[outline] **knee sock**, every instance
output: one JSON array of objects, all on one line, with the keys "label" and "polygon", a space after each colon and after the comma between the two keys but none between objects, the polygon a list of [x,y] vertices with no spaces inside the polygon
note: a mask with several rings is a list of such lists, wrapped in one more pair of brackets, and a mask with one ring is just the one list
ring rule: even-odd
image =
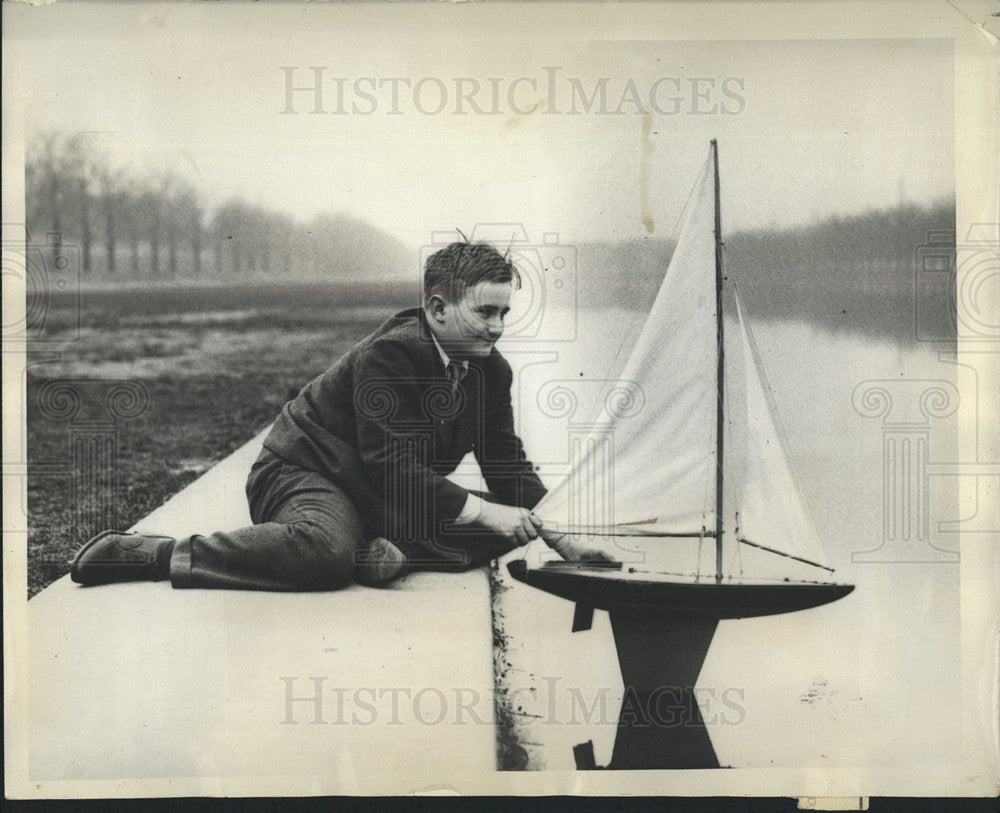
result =
[{"label": "knee sock", "polygon": [[357,552],[355,562],[355,580],[360,584],[368,586],[376,586],[386,584],[401,576],[406,572],[407,564],[406,556],[390,541],[381,537],[376,537],[363,545]]}]

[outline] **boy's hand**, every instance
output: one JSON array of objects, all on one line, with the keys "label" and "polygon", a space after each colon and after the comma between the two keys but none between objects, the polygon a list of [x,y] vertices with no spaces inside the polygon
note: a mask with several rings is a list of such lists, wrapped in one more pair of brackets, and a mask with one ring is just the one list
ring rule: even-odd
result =
[{"label": "boy's hand", "polygon": [[585,537],[577,539],[567,535],[542,528],[538,531],[544,541],[564,559],[571,562],[614,562],[619,561],[603,550],[584,541]]},{"label": "boy's hand", "polygon": [[484,502],[481,512],[475,523],[502,536],[507,541],[522,547],[538,536],[538,530],[541,526],[541,521],[525,508],[494,503]]}]

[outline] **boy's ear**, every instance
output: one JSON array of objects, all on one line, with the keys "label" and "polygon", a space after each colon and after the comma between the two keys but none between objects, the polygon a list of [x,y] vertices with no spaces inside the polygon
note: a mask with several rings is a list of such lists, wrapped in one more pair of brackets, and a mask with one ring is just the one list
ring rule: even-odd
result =
[{"label": "boy's ear", "polygon": [[439,321],[443,321],[447,307],[447,303],[441,295],[437,294],[432,294],[427,303],[426,308],[429,315]]}]

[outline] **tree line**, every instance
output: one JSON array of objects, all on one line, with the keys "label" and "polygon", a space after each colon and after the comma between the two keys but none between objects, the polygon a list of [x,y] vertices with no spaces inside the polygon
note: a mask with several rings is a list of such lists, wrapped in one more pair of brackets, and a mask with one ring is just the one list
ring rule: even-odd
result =
[{"label": "tree line", "polygon": [[169,169],[146,173],[116,166],[96,149],[86,134],[47,132],[30,141],[26,162],[26,223],[29,241],[64,253],[71,243],[77,251],[83,280],[164,282],[198,280],[225,281],[343,279],[380,270],[387,275],[398,274],[411,261],[403,247],[387,235],[346,214],[321,214],[303,224],[286,214],[233,198],[213,206],[189,179]]},{"label": "tree line", "polygon": [[834,216],[801,228],[786,230],[759,230],[739,232],[727,240],[728,264],[743,271],[745,285],[764,284],[828,283],[872,288],[911,279],[923,253],[950,247],[953,251],[955,239],[955,209],[953,201],[941,201],[928,205],[904,203],[851,216]]},{"label": "tree line", "polygon": [[[926,205],[907,203],[845,217],[833,217],[799,228],[740,231],[725,238],[725,273],[738,284],[749,315],[755,319],[799,320],[834,330],[845,330],[900,339],[952,339],[955,334],[955,208],[953,200]],[[645,310],[652,305],[675,245],[661,237],[615,243],[588,243],[578,246],[580,277],[579,302],[588,306],[614,305]]]},{"label": "tree line", "polygon": [[[78,246],[83,280],[165,282],[214,279],[227,282],[370,279],[374,276],[416,279],[416,254],[367,222],[346,214],[321,214],[304,223],[285,214],[233,198],[211,206],[197,187],[175,171],[142,172],[116,167],[96,149],[86,134],[48,132],[30,141],[26,164],[27,228],[31,242]],[[808,226],[739,232],[726,239],[727,265],[747,292],[752,301],[768,295],[795,301],[837,288],[877,294],[912,279],[920,247],[936,241],[954,242],[955,215],[953,201],[933,205],[901,204],[848,217],[832,217]],[[630,304],[657,289],[673,247],[668,241],[654,239],[578,245],[581,303],[593,298],[606,304]]]}]

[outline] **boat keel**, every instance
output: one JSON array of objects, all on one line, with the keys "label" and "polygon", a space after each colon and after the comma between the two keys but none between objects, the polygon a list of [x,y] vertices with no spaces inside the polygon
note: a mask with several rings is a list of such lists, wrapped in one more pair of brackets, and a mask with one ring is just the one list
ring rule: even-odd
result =
[{"label": "boat keel", "polygon": [[[623,702],[611,761],[605,768],[617,770],[716,768],[720,767],[693,690],[718,624],[717,619],[667,617],[654,614],[614,610],[609,613],[624,685]],[[592,745],[584,743],[573,748],[577,767],[582,770],[595,768]]]}]

